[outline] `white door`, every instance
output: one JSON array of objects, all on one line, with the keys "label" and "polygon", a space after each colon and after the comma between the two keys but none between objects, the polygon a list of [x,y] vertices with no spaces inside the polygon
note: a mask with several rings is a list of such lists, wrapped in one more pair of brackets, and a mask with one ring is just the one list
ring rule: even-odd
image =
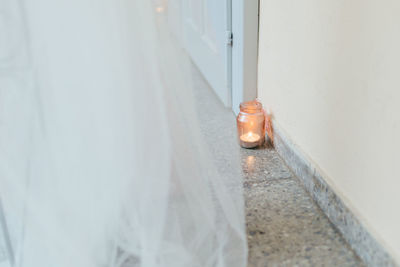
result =
[{"label": "white door", "polygon": [[232,49],[230,40],[231,34],[231,0],[183,0],[183,17],[184,39],[184,45],[190,56],[205,78],[221,100],[227,107],[231,106],[231,75]]}]

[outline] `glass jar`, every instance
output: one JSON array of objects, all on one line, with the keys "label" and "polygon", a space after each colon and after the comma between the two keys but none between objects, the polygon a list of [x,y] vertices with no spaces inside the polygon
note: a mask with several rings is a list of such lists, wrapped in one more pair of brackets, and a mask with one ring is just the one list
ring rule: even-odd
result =
[{"label": "glass jar", "polygon": [[254,148],[260,146],[264,144],[265,136],[265,117],[261,102],[255,101],[244,102],[240,104],[240,111],[237,117],[237,125],[239,141],[242,148]]}]

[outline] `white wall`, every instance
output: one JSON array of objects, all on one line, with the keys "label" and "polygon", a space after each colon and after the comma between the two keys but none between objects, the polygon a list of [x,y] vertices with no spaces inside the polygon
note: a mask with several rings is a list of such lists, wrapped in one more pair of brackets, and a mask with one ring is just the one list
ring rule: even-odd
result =
[{"label": "white wall", "polygon": [[329,181],[361,218],[373,233],[380,239],[399,257],[400,253],[400,63],[400,0],[299,0],[261,0],[258,94],[262,102],[270,108],[274,115],[276,121],[311,159],[328,175]]}]

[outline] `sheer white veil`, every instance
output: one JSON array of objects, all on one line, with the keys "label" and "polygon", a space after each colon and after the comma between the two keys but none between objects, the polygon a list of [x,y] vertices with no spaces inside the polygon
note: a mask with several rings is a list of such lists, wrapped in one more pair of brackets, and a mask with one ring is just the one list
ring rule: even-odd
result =
[{"label": "sheer white veil", "polygon": [[244,226],[244,211],[239,168],[229,177],[218,172],[202,138],[198,127],[194,108],[189,63],[182,49],[177,46],[170,34],[163,14],[156,13],[150,0],[1,0],[0,5],[0,193],[8,236],[10,240],[9,256],[13,265],[20,267],[120,267],[124,266],[219,267],[245,266],[247,247]]}]

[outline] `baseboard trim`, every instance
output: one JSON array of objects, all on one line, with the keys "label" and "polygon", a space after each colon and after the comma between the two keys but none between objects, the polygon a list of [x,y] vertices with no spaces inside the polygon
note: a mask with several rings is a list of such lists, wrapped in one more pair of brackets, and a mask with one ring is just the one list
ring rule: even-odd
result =
[{"label": "baseboard trim", "polygon": [[336,228],[340,231],[344,238],[360,258],[369,266],[400,266],[396,261],[384,247],[367,229],[358,217],[349,207],[345,202],[326,181],[329,181],[306,156],[288,137],[274,122],[273,126],[274,130],[274,145],[276,150],[296,176],[301,180],[304,186],[314,200],[319,206]]}]

